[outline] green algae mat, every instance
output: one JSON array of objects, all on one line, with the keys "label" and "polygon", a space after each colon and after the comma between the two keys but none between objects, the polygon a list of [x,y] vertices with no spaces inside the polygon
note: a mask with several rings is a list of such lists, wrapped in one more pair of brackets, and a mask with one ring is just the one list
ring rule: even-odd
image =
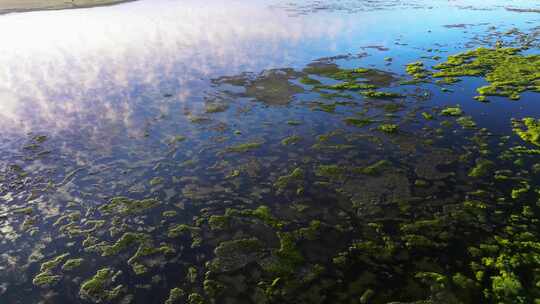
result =
[{"label": "green algae mat", "polygon": [[[162,57],[155,63],[160,73],[121,77],[121,70],[107,75],[106,63],[91,55],[93,64],[103,64],[101,74],[90,68],[77,88],[56,90],[47,82],[1,95],[5,100],[0,142],[0,303],[192,303],[349,303],[353,304],[496,303],[540,304],[540,30],[532,25],[539,17],[532,8],[489,6],[458,6],[426,2],[381,1],[370,4],[307,1],[302,4],[279,3],[243,8],[252,13],[272,11],[291,23],[291,31],[304,22],[342,24],[339,18],[380,18],[399,15],[400,9],[421,16],[446,12],[488,16],[490,22],[475,24],[416,24],[416,29],[433,32],[434,38],[415,35],[409,42],[399,34],[390,47],[366,44],[358,54],[339,44],[348,39],[330,34],[338,51],[330,52],[326,34],[302,46],[284,44],[293,55],[298,48],[309,54],[288,63],[285,54],[274,64],[268,64],[267,57],[224,60],[225,70],[212,71],[220,56],[209,57],[211,64],[189,70],[182,59],[169,65]],[[133,13],[151,17],[156,6],[144,1],[125,6]],[[217,1],[205,6],[189,2],[182,4],[205,15],[218,7]],[[130,61],[141,72],[153,62],[139,53]],[[88,18],[103,18],[100,11],[123,15],[120,6],[89,13]],[[18,87],[7,78],[26,74],[13,68],[4,82],[10,88]],[[170,46],[158,39],[157,50],[173,57]],[[274,48],[276,36],[265,36],[261,45]],[[513,16],[517,25],[500,23],[504,16]],[[29,107],[11,110],[11,99]],[[370,29],[369,40],[377,42],[378,29]],[[61,52],[74,67],[83,63]],[[12,116],[27,121],[14,129]],[[261,51],[248,36],[251,52]],[[22,14],[19,23],[35,20]],[[174,11],[175,6],[164,5],[167,11]],[[79,74],[70,68],[69,78]],[[326,14],[330,21],[321,21],[320,16]],[[186,74],[197,76],[187,82]],[[225,46],[218,54],[231,51]],[[202,48],[195,58],[206,54]]]}]

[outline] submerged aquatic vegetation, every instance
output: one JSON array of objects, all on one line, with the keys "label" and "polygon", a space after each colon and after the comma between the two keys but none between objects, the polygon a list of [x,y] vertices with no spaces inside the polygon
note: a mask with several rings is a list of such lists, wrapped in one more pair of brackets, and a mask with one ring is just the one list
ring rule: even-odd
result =
[{"label": "submerged aquatic vegetation", "polygon": [[473,167],[469,173],[470,178],[471,177],[477,177],[475,178],[483,177],[491,173],[493,169],[495,164],[491,161],[486,159],[478,159],[477,158],[475,167]]},{"label": "submerged aquatic vegetation", "polygon": [[293,135],[286,138],[285,138],[281,141],[282,145],[284,145],[286,146],[295,144],[301,141],[302,139],[302,137],[298,135]]},{"label": "submerged aquatic vegetation", "polygon": [[252,143],[247,143],[241,144],[234,146],[226,148],[225,152],[238,153],[242,153],[251,151],[257,149],[261,147],[263,143],[261,142],[250,142]]},{"label": "submerged aquatic vegetation", "polygon": [[383,109],[387,112],[392,113],[397,112],[403,109],[403,105],[396,103],[388,103],[383,106]]},{"label": "submerged aquatic vegetation", "polygon": [[227,216],[216,215],[212,215],[208,220],[208,224],[209,224],[211,230],[223,230],[228,228],[229,226],[230,218]]},{"label": "submerged aquatic vegetation", "polygon": [[325,77],[337,80],[342,80],[352,84],[356,83],[357,80],[361,79],[361,86],[375,86],[379,87],[384,86],[388,86],[397,80],[396,79],[393,74],[379,70],[363,68],[345,69],[339,67],[336,63],[319,61],[310,64],[301,71],[305,73]]},{"label": "submerged aquatic vegetation", "polygon": [[369,69],[360,68],[354,69],[345,69],[339,68],[337,64],[332,63],[320,62],[315,62],[310,64],[305,68],[303,70],[304,73],[321,76],[327,77],[340,80],[349,79],[355,79],[361,77],[366,73],[369,72]]},{"label": "submerged aquatic vegetation", "polygon": [[519,186],[519,187],[512,189],[511,196],[514,199],[519,199],[523,197],[530,189],[530,185],[526,182],[522,182]]},{"label": "submerged aquatic vegetation", "polygon": [[279,259],[273,264],[269,266],[269,271],[275,273],[279,275],[285,275],[289,274],[294,273],[296,267],[300,266],[304,262],[304,258],[302,254],[296,245],[296,237],[294,233],[290,232],[278,232],[278,236],[280,244],[279,249],[275,250],[275,254]]},{"label": "submerged aquatic vegetation", "polygon": [[305,76],[299,79],[300,83],[307,85],[320,85],[323,84],[319,81],[315,79],[311,78],[307,76]]},{"label": "submerged aquatic vegetation", "polygon": [[140,200],[136,200],[125,197],[116,197],[111,199],[108,203],[103,205],[98,208],[102,213],[107,214],[115,213],[122,214],[128,214],[139,213],[143,212],[148,209],[153,208],[159,205],[160,203],[158,200],[151,198]]},{"label": "submerged aquatic vegetation", "polygon": [[228,105],[224,103],[207,103],[205,106],[205,112],[208,113],[218,113],[226,111],[228,109]]},{"label": "submerged aquatic vegetation", "polygon": [[387,133],[395,133],[398,131],[399,127],[398,125],[394,124],[382,124],[377,128],[381,131]]},{"label": "submerged aquatic vegetation", "polygon": [[369,90],[376,89],[376,86],[374,85],[364,83],[346,82],[342,82],[344,83],[340,83],[332,85],[319,85],[315,88],[321,89],[338,90],[340,91],[345,90],[353,91],[362,90]]},{"label": "submerged aquatic vegetation", "polygon": [[295,95],[304,91],[302,87],[295,85],[290,82],[290,78],[297,74],[290,69],[284,69],[282,70],[273,70],[267,71],[258,76],[254,81],[250,81],[246,86],[246,95],[270,105],[285,105],[289,103]]},{"label": "submerged aquatic vegetation", "polygon": [[329,113],[334,113],[337,106],[337,103],[327,104],[322,104],[322,103],[318,105],[317,110],[318,110]]},{"label": "submerged aquatic vegetation", "polygon": [[222,242],[214,249],[215,257],[209,266],[212,271],[219,272],[225,272],[237,270],[252,262],[257,261],[262,256],[264,247],[260,240],[256,238],[250,238],[246,239],[239,239]]},{"label": "submerged aquatic vegetation", "polygon": [[347,117],[349,118],[345,118],[344,121],[346,124],[353,125],[357,127],[363,127],[373,123],[376,122],[376,121],[370,118],[365,118]]},{"label": "submerged aquatic vegetation", "polygon": [[389,161],[385,160],[380,160],[373,164],[365,167],[357,168],[353,168],[353,172],[356,173],[364,174],[369,175],[375,175],[381,172],[384,168],[390,164]]},{"label": "submerged aquatic vegetation", "polygon": [[272,106],[283,106],[289,104],[295,95],[304,91],[304,89],[300,86],[292,83],[291,80],[303,75],[289,68],[284,69],[275,69],[265,71],[255,76],[248,74],[242,74],[237,76],[227,77],[223,77],[213,80],[214,83],[221,84],[228,84],[236,86],[240,86],[245,88],[245,93],[240,94]]},{"label": "submerged aquatic vegetation", "polygon": [[150,183],[151,186],[156,186],[162,184],[164,182],[164,178],[160,177],[155,177],[151,179],[149,183]]},{"label": "submerged aquatic vegetation", "polygon": [[301,183],[304,177],[304,170],[300,168],[296,168],[289,174],[285,175],[278,177],[278,178],[274,184],[274,187],[276,187],[278,191],[283,191],[288,187],[291,185],[295,185],[300,188],[296,188],[298,189],[296,190],[301,189]]},{"label": "submerged aquatic vegetation", "polygon": [[342,176],[346,171],[346,169],[337,165],[320,165],[316,168],[315,172],[317,176],[324,177],[331,179],[338,179],[342,177]]},{"label": "submerged aquatic vegetation", "polygon": [[302,124],[302,123],[303,122],[294,120],[290,120],[286,122],[288,123],[286,124],[293,126],[298,126]]}]

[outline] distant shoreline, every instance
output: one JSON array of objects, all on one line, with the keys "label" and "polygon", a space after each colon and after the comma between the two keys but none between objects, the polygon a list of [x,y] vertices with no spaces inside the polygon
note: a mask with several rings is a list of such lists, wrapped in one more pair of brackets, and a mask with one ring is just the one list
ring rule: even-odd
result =
[{"label": "distant shoreline", "polygon": [[87,8],[102,6],[109,6],[127,2],[138,1],[136,0],[62,0],[0,0],[0,15],[4,14],[28,12],[33,11],[56,10]]}]

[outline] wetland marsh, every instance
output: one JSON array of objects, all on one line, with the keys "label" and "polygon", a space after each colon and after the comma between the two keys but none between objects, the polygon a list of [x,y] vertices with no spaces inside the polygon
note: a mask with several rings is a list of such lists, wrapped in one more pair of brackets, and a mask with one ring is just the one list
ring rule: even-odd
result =
[{"label": "wetland marsh", "polygon": [[111,6],[70,10],[15,13],[0,16],[0,215],[0,303],[135,303],[296,303],[406,304],[446,303],[540,303],[540,66],[540,6],[530,1],[407,1],[391,0],[369,1],[194,1],[142,0]]}]

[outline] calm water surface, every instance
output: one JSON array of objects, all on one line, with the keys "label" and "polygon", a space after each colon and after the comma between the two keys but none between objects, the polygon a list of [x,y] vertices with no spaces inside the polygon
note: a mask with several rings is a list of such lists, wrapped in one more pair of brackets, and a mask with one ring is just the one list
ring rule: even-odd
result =
[{"label": "calm water surface", "polygon": [[[525,155],[519,164],[500,156],[509,146],[525,144],[512,133],[511,118],[540,117],[539,93],[525,92],[517,102],[504,97],[490,97],[490,103],[475,102],[476,88],[486,84],[485,79],[468,77],[444,90],[433,82],[399,85],[410,78],[405,71],[406,64],[420,60],[429,67],[445,60],[450,55],[479,47],[494,47],[499,40],[508,46],[520,46],[517,31],[533,40],[526,53],[538,54],[539,5],[529,1],[236,1],[199,1],[143,0],[115,6],[86,9],[0,15],[0,268],[0,303],[165,303],[284,303],[479,303],[496,270],[483,269],[487,277],[478,279],[471,249],[507,226],[514,207],[500,206],[516,185],[467,176],[479,159],[489,159],[497,169],[510,169],[513,181],[530,183],[528,200],[537,200],[532,190],[537,187],[534,155]],[[402,94],[398,99],[370,99],[354,92],[340,92],[349,96],[329,96],[300,80],[307,75],[327,85],[339,82],[304,69],[309,66],[368,68],[376,72],[365,81],[384,91]],[[437,114],[446,106],[457,106],[477,124],[474,128],[462,128],[454,117],[423,118],[421,112]],[[101,269],[109,269],[93,294],[82,287]],[[540,298],[538,290],[527,294],[507,292],[519,304]],[[523,285],[540,277],[538,263],[533,271],[518,272]],[[486,204],[484,213],[459,208],[468,200]],[[380,123],[400,126],[398,134],[387,134],[378,130]],[[177,302],[168,296],[174,287],[184,290]],[[411,235],[424,237],[429,244],[414,246]],[[69,259],[83,259],[73,270],[64,264]],[[369,120],[363,126],[351,122],[351,116]],[[40,285],[35,277],[41,273],[51,281]],[[457,282],[456,273],[468,278],[467,285]],[[370,168],[374,170],[349,172],[345,168]],[[488,301],[504,303],[493,294]]]}]

